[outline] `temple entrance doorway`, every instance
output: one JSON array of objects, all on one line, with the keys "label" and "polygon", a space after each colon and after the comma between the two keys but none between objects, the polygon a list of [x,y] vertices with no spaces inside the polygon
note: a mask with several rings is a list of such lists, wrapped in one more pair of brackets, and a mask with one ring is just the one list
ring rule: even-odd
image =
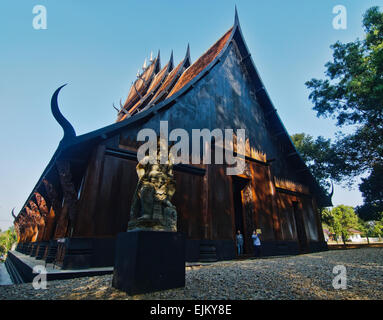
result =
[{"label": "temple entrance doorway", "polygon": [[303,217],[302,218],[302,213],[299,209],[298,202],[294,201],[293,204],[293,209],[295,222],[299,247],[301,253],[304,253],[308,251],[307,244],[307,236],[305,231]]},{"label": "temple entrance doorway", "polygon": [[243,235],[244,241],[243,248],[244,252],[242,253],[247,254],[249,253],[247,242],[250,241],[247,237],[246,222],[244,218],[244,213],[242,201],[242,191],[245,187],[249,181],[249,179],[243,178],[239,176],[232,176],[233,194],[234,213],[235,231],[236,234],[239,229]]}]

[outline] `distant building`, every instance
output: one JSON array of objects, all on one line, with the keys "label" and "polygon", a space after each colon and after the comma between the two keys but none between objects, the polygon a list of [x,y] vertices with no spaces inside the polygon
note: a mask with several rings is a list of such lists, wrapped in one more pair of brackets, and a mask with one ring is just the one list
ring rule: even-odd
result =
[{"label": "distant building", "polygon": [[361,236],[362,232],[358,230],[351,228],[347,230],[351,233],[351,234],[348,239],[348,241],[355,242],[362,242],[363,240]]}]

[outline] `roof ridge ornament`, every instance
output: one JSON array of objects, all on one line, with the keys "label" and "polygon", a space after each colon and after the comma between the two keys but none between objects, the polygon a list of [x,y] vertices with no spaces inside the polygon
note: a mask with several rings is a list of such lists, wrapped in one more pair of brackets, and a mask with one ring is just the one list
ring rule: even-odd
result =
[{"label": "roof ridge ornament", "polygon": [[172,49],[171,54],[169,61],[168,69],[173,69],[174,64],[173,57],[173,51]]},{"label": "roof ridge ornament", "polygon": [[237,7],[235,4],[235,13],[234,22],[234,26],[239,26],[239,21]]},{"label": "roof ridge ornament", "polygon": [[51,111],[54,117],[59,124],[62,128],[64,132],[64,137],[63,135],[62,141],[65,141],[73,139],[77,136],[73,127],[70,123],[62,114],[58,106],[57,99],[59,93],[62,88],[68,84],[64,84],[57,89],[56,90],[52,96],[51,101]]},{"label": "roof ridge ornament", "polygon": [[184,61],[189,60],[189,63],[191,66],[192,62],[191,64],[190,49],[190,44],[188,43],[186,52],[185,56]]}]

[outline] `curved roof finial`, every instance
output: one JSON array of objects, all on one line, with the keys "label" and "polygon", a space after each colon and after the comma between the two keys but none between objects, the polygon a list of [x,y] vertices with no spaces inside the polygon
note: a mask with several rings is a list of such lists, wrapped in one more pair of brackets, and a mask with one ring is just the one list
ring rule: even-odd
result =
[{"label": "curved roof finial", "polygon": [[57,98],[60,91],[67,84],[64,84],[55,91],[51,99],[51,110],[53,115],[56,120],[60,125],[63,128],[64,134],[62,141],[72,139],[76,137],[76,135],[75,131],[73,127],[70,123],[62,114],[59,109],[57,101]]},{"label": "curved roof finial", "polygon": [[331,179],[331,184],[332,190],[331,188],[331,193],[329,195],[331,201],[334,193],[334,187],[333,182]]},{"label": "curved roof finial", "polygon": [[13,208],[11,212],[11,213],[13,217],[15,221],[16,219],[16,217],[14,213],[15,208]]}]

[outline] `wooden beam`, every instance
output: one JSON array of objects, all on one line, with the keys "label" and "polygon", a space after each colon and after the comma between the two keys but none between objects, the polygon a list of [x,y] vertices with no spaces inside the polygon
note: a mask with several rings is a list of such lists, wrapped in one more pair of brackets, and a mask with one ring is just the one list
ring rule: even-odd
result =
[{"label": "wooden beam", "polygon": [[241,59],[241,63],[243,63],[243,62],[251,57],[251,55],[249,52],[246,56]]},{"label": "wooden beam", "polygon": [[273,109],[265,113],[265,117],[267,117],[276,112],[278,110],[275,108],[271,108]]},{"label": "wooden beam", "polygon": [[279,136],[286,133],[284,132],[286,131],[280,131],[275,134],[274,135],[275,137]]},{"label": "wooden beam", "polygon": [[294,152],[287,154],[287,157],[292,157],[290,156],[298,155],[298,153],[297,152]]}]

